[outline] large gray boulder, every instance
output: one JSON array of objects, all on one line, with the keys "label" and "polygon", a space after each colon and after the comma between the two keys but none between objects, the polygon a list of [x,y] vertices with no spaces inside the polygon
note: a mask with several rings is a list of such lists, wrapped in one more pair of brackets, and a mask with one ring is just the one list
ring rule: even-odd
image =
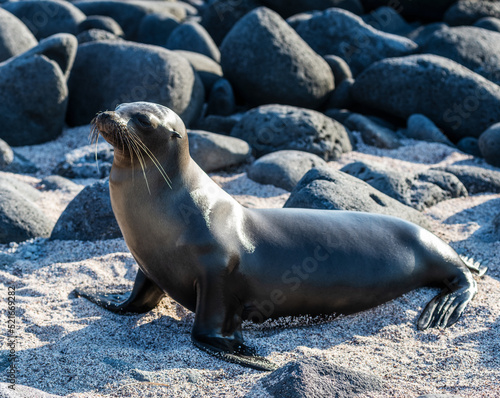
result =
[{"label": "large gray boulder", "polygon": [[292,192],[284,207],[358,211],[368,212],[395,216],[407,220],[428,228],[429,223],[425,216],[416,210],[399,202],[374,188],[360,179],[330,168],[314,168],[309,171],[299,182]]},{"label": "large gray boulder", "polygon": [[19,181],[15,178],[0,172],[0,243],[20,242],[32,238],[49,236],[53,226],[52,222],[46,217],[43,211],[37,204],[40,194],[36,189],[25,183]]},{"label": "large gray boulder", "polygon": [[500,2],[487,0],[459,0],[447,10],[444,16],[444,22],[452,26],[465,25],[471,25],[479,19],[485,17],[493,17],[500,18]]},{"label": "large gray boulder", "polygon": [[189,148],[190,154],[193,159],[205,172],[210,172],[221,169],[240,164],[247,160],[251,155],[251,149],[247,142],[240,139],[219,134],[198,130],[188,130],[189,144]]},{"label": "large gray boulder", "polygon": [[234,127],[231,132],[231,136],[239,138],[249,142],[258,157],[273,152],[287,149],[298,150],[313,153],[327,160],[339,158],[341,154],[352,150],[350,139],[344,126],[320,113],[312,110],[282,105],[265,105],[248,111]]},{"label": "large gray boulder", "polygon": [[87,17],[82,12],[68,1],[58,0],[24,0],[22,1],[10,2],[3,4],[4,8],[19,18],[31,31],[38,40],[45,38],[58,33],[69,33],[75,35],[78,33],[78,25]]},{"label": "large gray boulder", "polygon": [[327,167],[327,163],[318,156],[307,152],[292,150],[282,150],[265,155],[254,162],[248,169],[247,174],[249,178],[258,183],[263,184],[270,184],[291,192],[300,180],[311,168],[320,167]]},{"label": "large gray boulder", "polygon": [[500,171],[488,169],[482,167],[467,165],[449,165],[449,166],[438,168],[438,170],[442,170],[448,173],[450,173],[456,176],[466,188],[470,195],[482,193],[500,193]]},{"label": "large gray boulder", "polygon": [[353,131],[359,131],[365,144],[381,148],[394,149],[400,146],[399,138],[395,132],[386,127],[381,125],[362,115],[358,114],[353,114],[346,118],[344,125]]},{"label": "large gray boulder", "polygon": [[79,46],[73,69],[68,84],[70,91],[67,120],[71,126],[88,124],[97,112],[114,108],[121,103],[139,101],[148,101],[161,104],[174,110],[188,125],[199,117],[204,99],[204,88],[199,77],[185,58],[171,51],[155,46],[126,42],[89,42]]},{"label": "large gray boulder", "polygon": [[96,29],[90,29],[76,35],[79,45],[84,44],[89,42],[100,41],[120,41],[123,39],[106,30]]},{"label": "large gray boulder", "polygon": [[209,0],[202,13],[202,24],[214,40],[217,45],[220,45],[227,34],[236,23],[245,15],[254,9],[262,5],[259,0],[233,1],[235,0]]},{"label": "large gray boulder", "polygon": [[51,234],[50,239],[55,240],[73,240],[92,241],[118,238],[122,235],[112,210],[109,192],[109,181],[106,179],[95,183],[84,188],[68,205],[59,218]]},{"label": "large gray boulder", "polygon": [[20,54],[29,49],[37,45],[38,42],[29,29],[16,17],[0,7],[0,62],[3,62],[13,56]]},{"label": "large gray boulder", "polygon": [[193,21],[189,21],[180,25],[171,32],[166,43],[166,48],[173,50],[181,50],[190,51],[202,54],[212,58],[215,62],[220,62],[220,52],[217,46],[207,31],[199,24]]},{"label": "large gray boulder", "polygon": [[445,200],[469,195],[468,194],[466,188],[455,175],[443,171],[435,170],[430,170],[418,173],[412,172],[405,172],[380,165],[357,161],[344,166],[341,171],[351,175],[364,181],[376,189],[406,205],[414,208],[418,210],[423,210]]},{"label": "large gray boulder", "polygon": [[354,98],[359,103],[405,119],[415,113],[423,114],[433,121],[454,142],[465,136],[478,136],[493,123],[500,121],[500,87],[488,80],[451,60],[439,56],[423,54],[383,60],[376,63],[363,72],[356,80],[353,91]]},{"label": "large gray boulder", "polygon": [[98,0],[84,0],[73,3],[87,16],[96,15],[109,16],[119,23],[125,34],[126,40],[137,40],[139,31],[143,18],[151,14],[156,14],[174,17],[179,20],[185,20],[189,5],[183,2],[139,0],[137,1],[130,0],[125,2],[120,1]]},{"label": "large gray boulder", "polygon": [[321,12],[317,12],[290,18],[289,22],[296,31],[314,51],[323,56],[331,54],[339,56],[347,62],[355,76],[375,62],[390,57],[396,57],[406,55],[416,51],[417,45],[411,40],[375,29],[366,23],[358,16],[341,9],[332,8]]},{"label": "large gray boulder", "polygon": [[137,37],[137,41],[142,43],[162,46],[166,46],[169,35],[180,25],[179,21],[171,15],[153,13],[143,17],[138,28]]},{"label": "large gray boulder", "polygon": [[462,27],[446,28],[435,31],[420,48],[420,52],[438,55],[445,57],[463,65],[497,84],[500,84],[500,70],[498,66],[500,63],[500,33],[469,26],[460,26]]},{"label": "large gray boulder", "polygon": [[326,61],[314,52],[277,13],[261,6],[243,17],[226,36],[221,46],[221,65],[224,72],[224,77],[230,81],[237,94],[244,100],[252,105],[279,103],[310,108],[316,108],[323,104],[334,87],[333,74]]},{"label": "large gray boulder", "polygon": [[365,15],[362,18],[364,22],[370,25],[374,28],[388,33],[405,36],[414,30],[413,26],[407,23],[400,14],[394,8],[386,6],[382,6]]},{"label": "large gray boulder", "polygon": [[202,54],[196,52],[180,50],[174,50],[174,52],[178,54],[187,59],[202,80],[206,93],[210,92],[213,86],[223,75],[222,69],[220,65],[211,58]]},{"label": "large gray boulder", "polygon": [[2,117],[2,126],[0,130],[0,137],[12,146],[20,146],[37,144],[52,140],[61,134],[67,109],[68,93],[66,78],[75,57],[77,42],[74,36],[67,34],[59,34],[44,40],[37,46],[20,55],[0,64],[0,113]]},{"label": "large gray boulder", "polygon": [[120,25],[112,18],[105,16],[98,16],[90,16],[88,17],[78,25],[78,33],[94,29],[104,30],[116,36],[120,37],[124,37],[124,33]]}]

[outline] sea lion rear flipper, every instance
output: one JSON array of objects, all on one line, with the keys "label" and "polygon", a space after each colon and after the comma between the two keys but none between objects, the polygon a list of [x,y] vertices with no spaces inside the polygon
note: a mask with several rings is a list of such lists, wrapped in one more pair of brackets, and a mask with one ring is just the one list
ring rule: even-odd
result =
[{"label": "sea lion rear flipper", "polygon": [[453,325],[459,318],[467,305],[473,298],[477,292],[476,282],[472,279],[472,275],[468,278],[465,274],[465,286],[456,289],[457,283],[444,290],[438,295],[431,300],[423,311],[418,321],[417,326],[419,330],[424,330],[428,328],[444,328]]},{"label": "sea lion rear flipper", "polygon": [[88,289],[75,289],[75,294],[85,298],[94,303],[110,311],[118,313],[142,313],[147,312],[155,307],[165,294],[157,285],[145,276],[143,272],[139,269],[137,274],[132,292],[130,294],[124,293],[96,293],[92,292]]},{"label": "sea lion rear flipper", "polygon": [[204,351],[218,358],[247,367],[262,371],[273,371],[277,369],[277,365],[263,357],[256,355],[256,350],[241,343],[236,343],[235,340],[213,337],[214,338],[204,337],[203,339],[199,339],[192,335],[193,344]]},{"label": "sea lion rear flipper", "polygon": [[232,302],[218,287],[220,283],[220,276],[207,274],[203,283],[197,283],[196,287],[197,291],[196,313],[195,320],[191,336],[193,344],[204,351],[220,359],[262,371],[271,371],[277,369],[277,365],[257,355],[255,350],[245,345],[243,341],[241,322],[241,318],[238,314],[238,300],[236,296]]}]

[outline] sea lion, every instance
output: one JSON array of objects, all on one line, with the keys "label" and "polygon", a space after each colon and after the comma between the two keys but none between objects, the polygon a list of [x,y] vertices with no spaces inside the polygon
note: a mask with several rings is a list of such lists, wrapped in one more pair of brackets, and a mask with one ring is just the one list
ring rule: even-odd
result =
[{"label": "sea lion", "polygon": [[179,116],[166,107],[146,102],[120,104],[115,111],[101,112],[93,121],[96,132],[116,148],[109,180],[112,207],[126,243],[140,267],[131,295],[97,294],[81,289],[78,294],[111,311],[141,313],[153,309],[165,294],[196,314],[191,339],[196,346],[223,359],[261,370],[272,370],[276,366],[243,344],[242,321],[248,319],[258,322],[282,316],[321,315],[336,313],[350,314],[376,306],[421,286],[439,286],[443,290],[425,308],[418,321],[418,328],[447,327],[456,322],[477,291],[476,284],[466,264],[450,246],[428,231],[414,224],[394,217],[358,212],[304,209],[249,209],[242,206],[214,182],[190,157],[186,129]]}]

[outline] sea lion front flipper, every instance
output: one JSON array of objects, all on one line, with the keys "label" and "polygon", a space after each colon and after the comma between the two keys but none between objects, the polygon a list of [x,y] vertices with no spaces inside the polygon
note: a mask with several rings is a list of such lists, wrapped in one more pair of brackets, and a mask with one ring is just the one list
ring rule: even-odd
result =
[{"label": "sea lion front flipper", "polygon": [[263,357],[257,355],[255,349],[249,347],[242,343],[236,343],[236,341],[217,337],[205,337],[201,338],[193,335],[192,340],[195,346],[212,355],[223,360],[261,371],[273,371],[277,369],[277,365]]},{"label": "sea lion front flipper", "polygon": [[124,293],[97,293],[92,292],[88,289],[75,289],[75,294],[85,298],[94,303],[110,311],[118,313],[142,313],[147,312],[155,307],[165,294],[157,285],[145,276],[143,272],[139,269],[137,274],[132,292],[130,294]]},{"label": "sea lion front flipper", "polygon": [[453,284],[431,300],[423,311],[418,321],[417,326],[419,330],[424,330],[428,328],[444,328],[453,325],[459,318],[467,305],[473,298],[477,292],[476,282],[472,279],[472,275],[468,278],[465,274],[466,286],[456,288],[457,284]]}]

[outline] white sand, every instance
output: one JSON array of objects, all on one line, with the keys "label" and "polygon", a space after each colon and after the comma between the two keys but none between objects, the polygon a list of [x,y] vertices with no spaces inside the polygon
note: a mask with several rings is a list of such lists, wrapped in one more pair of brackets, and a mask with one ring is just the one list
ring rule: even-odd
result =
[{"label": "white sand", "polygon": [[[6,294],[8,285],[17,287],[18,384],[35,388],[51,394],[71,397],[243,397],[265,374],[218,360],[193,347],[189,339],[194,315],[166,297],[156,309],[144,315],[122,316],[110,313],[71,293],[77,286],[89,286],[108,291],[130,290],[135,276],[136,266],[122,239],[94,242],[37,240],[17,244],[0,245],[0,259],[7,254],[14,260],[9,264],[0,263],[0,283],[3,294],[0,320],[6,326]],[[462,253],[489,266],[488,274],[478,282],[479,293],[456,325],[446,330],[417,331],[415,325],[423,306],[437,293],[437,289],[420,289],[372,310],[310,325],[306,318],[261,325],[245,324],[244,332],[247,343],[258,348],[258,352],[280,365],[293,360],[309,357],[330,360],[342,366],[378,375],[387,382],[388,390],[369,397],[414,397],[427,393],[452,393],[467,397],[500,397],[500,242],[488,239],[487,226],[493,216],[500,212],[500,195],[484,194],[442,202],[425,212],[434,220],[435,232]],[[382,151],[364,146],[330,165],[336,168],[355,160],[373,160],[398,168],[422,168],[459,162],[482,163],[443,145],[408,142],[409,146],[393,151]],[[250,207],[281,207],[289,195],[283,190],[254,183],[242,171],[236,174],[216,173],[211,176],[242,203]],[[36,176],[20,178],[34,185],[53,168],[63,154],[86,143],[86,129],[73,129],[55,142],[18,150],[43,168]],[[40,204],[54,221],[77,192],[44,192]],[[1,332],[2,346],[5,350],[6,328]],[[19,387],[17,396],[29,396]],[[0,384],[0,391],[8,391]]]}]

